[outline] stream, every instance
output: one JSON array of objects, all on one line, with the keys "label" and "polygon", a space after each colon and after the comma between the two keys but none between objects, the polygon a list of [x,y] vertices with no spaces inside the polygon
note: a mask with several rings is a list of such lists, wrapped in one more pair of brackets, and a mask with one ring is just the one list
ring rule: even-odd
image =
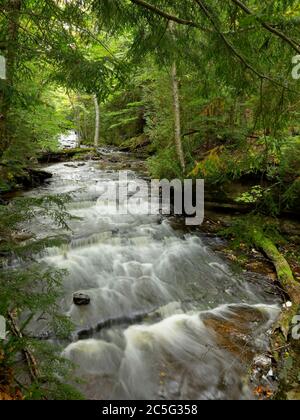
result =
[{"label": "stream", "polygon": [[[75,326],[75,331],[71,340],[64,345],[63,355],[76,364],[76,375],[83,381],[78,387],[88,399],[161,400],[254,399],[255,395],[245,379],[256,355],[264,354],[268,349],[270,328],[278,316],[280,304],[273,285],[262,276],[254,279],[250,273],[238,273],[212,249],[209,243],[199,232],[175,228],[170,218],[139,214],[122,215],[109,214],[107,201],[102,203],[99,197],[105,188],[111,192],[114,184],[119,182],[119,170],[129,169],[128,180],[139,180],[143,163],[129,155],[102,149],[103,161],[82,161],[49,165],[44,169],[53,174],[53,178],[45,185],[26,194],[33,196],[72,193],[72,201],[68,206],[68,211],[77,218],[70,221],[71,234],[56,228],[46,219],[36,221],[32,229],[37,236],[67,233],[70,237],[67,245],[46,250],[41,259],[52,267],[68,270],[64,280],[64,297],[61,302],[62,312],[70,316]],[[73,294],[78,292],[90,298],[90,304],[80,306],[73,304]],[[146,205],[150,199],[146,189],[141,195]],[[46,333],[40,323],[35,328],[39,334]]]}]

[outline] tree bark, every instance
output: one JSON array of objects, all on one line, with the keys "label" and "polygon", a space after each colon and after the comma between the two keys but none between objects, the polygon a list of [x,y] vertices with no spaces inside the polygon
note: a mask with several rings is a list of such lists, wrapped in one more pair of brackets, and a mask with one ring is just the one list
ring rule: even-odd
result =
[{"label": "tree bark", "polygon": [[94,144],[95,148],[99,147],[99,143],[100,127],[100,111],[99,102],[96,94],[95,96],[94,94],[95,115],[95,131]]},{"label": "tree bark", "polygon": [[76,129],[77,139],[77,148],[79,148],[81,147],[82,139],[82,135],[81,116],[81,106],[80,108],[81,100],[81,96],[79,93],[76,98],[76,102],[74,106],[75,112],[75,122],[77,130]]},{"label": "tree bark", "polygon": [[[186,170],[186,166],[184,153],[182,145],[181,119],[180,99],[179,84],[178,82],[177,67],[176,61],[174,60],[171,71],[172,87],[173,99],[174,121],[174,132],[175,144],[178,157],[183,175]],[[169,29],[175,41],[176,41],[174,32],[175,26],[175,22],[169,22]]]},{"label": "tree bark", "polygon": [[8,22],[7,39],[5,48],[6,64],[6,79],[3,84],[4,88],[0,93],[0,160],[10,144],[7,122],[11,108],[14,83],[15,70],[18,53],[19,31],[19,21],[22,4],[22,0],[8,0],[5,10],[8,18]]},{"label": "tree bark", "polygon": [[175,142],[177,153],[183,174],[186,169],[185,159],[182,145],[181,126],[180,98],[179,91],[179,87],[177,73],[177,66],[175,60],[172,66],[172,82],[173,98],[174,116]]}]

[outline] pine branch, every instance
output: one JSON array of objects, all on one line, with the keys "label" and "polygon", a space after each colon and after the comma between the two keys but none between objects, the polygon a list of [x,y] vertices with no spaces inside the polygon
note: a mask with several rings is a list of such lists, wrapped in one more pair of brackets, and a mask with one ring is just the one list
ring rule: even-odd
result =
[{"label": "pine branch", "polygon": [[300,54],[300,47],[298,43],[294,40],[290,38],[285,34],[281,31],[273,26],[265,22],[254,14],[248,7],[239,0],[231,0],[232,2],[240,8],[247,14],[251,16],[254,16],[261,25],[266,29],[289,44],[296,52]]},{"label": "pine branch", "polygon": [[163,11],[152,5],[142,0],[130,0],[131,2],[141,6],[147,9],[164,18],[177,23],[189,26],[198,27],[195,22],[183,19],[180,18]]},{"label": "pine branch", "polygon": [[201,9],[202,13],[206,16],[212,24],[215,30],[212,30],[205,28],[193,21],[182,19],[176,16],[170,14],[148,3],[143,0],[129,0],[133,3],[151,11],[167,20],[172,21],[185,26],[193,27],[202,31],[213,33],[217,33],[230,51],[239,59],[242,64],[262,80],[266,80],[280,87],[284,87],[288,90],[291,90],[286,86],[284,86],[270,77],[266,75],[255,69],[239,51],[235,47],[227,38],[225,34],[222,32],[206,7],[201,0],[194,0],[198,5]]},{"label": "pine branch", "polygon": [[[195,22],[190,20],[186,20],[170,14],[154,6],[153,5],[142,0],[130,0],[131,2],[143,7],[168,20],[171,21],[175,22],[182,25],[193,27],[207,33],[211,33],[215,32],[210,29],[211,28],[204,27]],[[229,31],[223,34],[233,35],[237,33],[240,33],[250,31],[257,29],[256,27],[252,25],[246,28],[242,28],[234,31]]]},{"label": "pine branch", "polygon": [[207,32],[210,29],[205,28],[193,21],[189,20],[182,19],[176,16],[170,14],[156,7],[151,4],[146,2],[143,0],[129,0],[133,3],[151,11],[160,16],[170,21],[172,21],[182,25],[193,27]]},{"label": "pine branch", "polygon": [[217,24],[211,14],[207,8],[202,2],[201,0],[195,0],[198,5],[201,9],[202,11],[212,24],[214,27],[216,31],[226,45],[241,62],[249,69],[254,73],[261,78],[269,78],[258,71],[249,63],[246,60],[235,48],[222,32],[219,29]]},{"label": "pine branch", "polygon": [[[23,348],[22,350],[26,360],[31,379],[35,382],[38,378],[39,375],[38,370],[36,359],[28,348]],[[12,333],[17,337],[21,339],[23,338],[23,335],[21,331],[17,325],[13,314],[14,313],[10,312],[8,314],[8,318],[10,322],[11,326]]]},{"label": "pine branch", "polygon": [[194,0],[199,6],[203,13],[212,24],[216,32],[221,38],[230,51],[240,60],[242,64],[262,80],[266,80],[276,85],[284,88],[289,90],[287,86],[284,86],[270,77],[266,75],[255,69],[239,51],[235,47],[227,38],[223,32],[219,29],[218,25],[208,9],[201,0]]}]

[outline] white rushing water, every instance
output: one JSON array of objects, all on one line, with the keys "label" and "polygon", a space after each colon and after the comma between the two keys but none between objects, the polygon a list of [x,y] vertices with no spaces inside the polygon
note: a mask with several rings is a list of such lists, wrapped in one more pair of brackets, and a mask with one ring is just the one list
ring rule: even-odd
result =
[{"label": "white rushing water", "polygon": [[78,136],[77,134],[73,129],[65,134],[60,135],[59,140],[60,145],[62,149],[74,148],[78,147]]},{"label": "white rushing water", "polygon": [[[64,349],[64,355],[77,365],[77,375],[85,381],[80,388],[89,399],[245,399],[254,397],[244,382],[245,374],[255,355],[266,350],[268,342],[267,332],[278,315],[275,295],[269,293],[271,287],[264,281],[254,282],[251,276],[233,274],[232,270],[198,235],[175,230],[170,223],[159,216],[127,215],[107,215],[107,204],[98,200],[100,191],[118,181],[118,173],[111,169],[101,170],[99,164],[87,162],[75,164],[55,164],[46,169],[54,174],[50,184],[39,189],[34,194],[73,193],[73,199],[68,210],[79,219],[71,220],[72,234],[68,245],[48,250],[43,259],[53,267],[67,270],[68,274],[64,280],[65,297],[61,303],[62,311],[70,316],[76,327],[75,339]],[[81,292],[91,298],[88,306],[75,306],[72,300],[74,292]],[[41,220],[35,227],[37,233],[44,231],[53,234],[53,226]],[[147,203],[149,194],[145,190],[143,200]],[[129,178],[134,179],[138,176],[130,171]]]}]

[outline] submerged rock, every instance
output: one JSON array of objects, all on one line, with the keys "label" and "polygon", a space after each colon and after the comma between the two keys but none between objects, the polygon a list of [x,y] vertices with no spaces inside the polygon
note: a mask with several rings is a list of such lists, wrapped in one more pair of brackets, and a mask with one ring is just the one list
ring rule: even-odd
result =
[{"label": "submerged rock", "polygon": [[91,298],[87,295],[83,293],[74,293],[73,298],[73,303],[77,306],[86,306],[90,304],[91,300]]},{"label": "submerged rock", "polygon": [[232,305],[225,318],[224,315],[208,313],[201,316],[205,326],[214,332],[218,345],[229,352],[242,361],[248,363],[252,362],[258,350],[256,347],[255,339],[260,328],[268,322],[268,315],[256,308],[248,306],[236,306]]},{"label": "submerged rock", "polygon": [[72,168],[77,168],[77,165],[73,164],[69,164],[68,163],[64,164],[65,167]]}]

